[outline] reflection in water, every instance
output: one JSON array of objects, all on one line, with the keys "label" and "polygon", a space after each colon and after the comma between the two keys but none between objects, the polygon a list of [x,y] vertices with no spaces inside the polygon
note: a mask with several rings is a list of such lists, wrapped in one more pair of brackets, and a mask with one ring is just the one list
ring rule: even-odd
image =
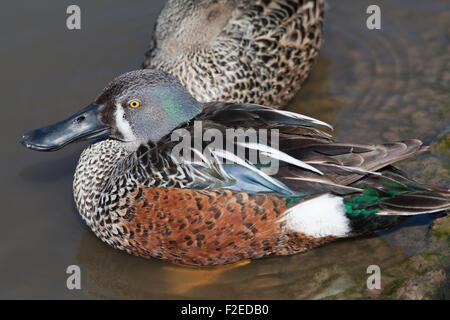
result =
[{"label": "reflection in water", "polygon": [[[130,299],[224,299],[228,298],[245,299],[309,299],[322,298],[339,294],[358,285],[360,291],[365,291],[366,270],[369,265],[376,264],[384,270],[391,270],[394,266],[404,262],[408,257],[398,248],[390,245],[380,237],[363,238],[339,241],[306,253],[285,257],[272,257],[250,261],[245,261],[232,265],[209,267],[188,267],[135,257],[105,245],[90,232],[85,232],[82,238],[77,259],[90,285],[87,293],[95,297],[102,295],[103,290],[112,293],[115,297]],[[389,284],[390,280],[386,278],[384,283]]]}]

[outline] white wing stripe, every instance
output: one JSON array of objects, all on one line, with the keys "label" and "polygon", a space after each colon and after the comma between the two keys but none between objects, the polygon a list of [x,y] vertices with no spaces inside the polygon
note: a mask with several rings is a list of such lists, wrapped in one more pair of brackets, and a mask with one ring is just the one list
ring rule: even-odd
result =
[{"label": "white wing stripe", "polygon": [[321,171],[310,165],[285,153],[281,151],[266,145],[257,143],[237,142],[238,145],[252,149],[261,151],[261,153],[265,155],[297,166],[314,172],[323,175]]},{"label": "white wing stripe", "polygon": [[331,125],[327,123],[314,118],[310,117],[300,114],[288,111],[274,109],[273,111],[275,112],[291,118],[308,121],[315,124],[320,125],[326,126],[332,130],[334,130],[334,129]]}]

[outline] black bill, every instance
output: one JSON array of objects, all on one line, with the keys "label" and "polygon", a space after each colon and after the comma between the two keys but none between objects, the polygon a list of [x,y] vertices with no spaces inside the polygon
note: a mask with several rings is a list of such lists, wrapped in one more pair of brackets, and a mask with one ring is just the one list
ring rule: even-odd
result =
[{"label": "black bill", "polygon": [[40,151],[55,151],[70,143],[86,139],[108,136],[110,132],[110,128],[101,122],[99,112],[101,105],[91,104],[74,115],[63,121],[38,129],[28,132],[21,138],[20,143],[30,149]]}]

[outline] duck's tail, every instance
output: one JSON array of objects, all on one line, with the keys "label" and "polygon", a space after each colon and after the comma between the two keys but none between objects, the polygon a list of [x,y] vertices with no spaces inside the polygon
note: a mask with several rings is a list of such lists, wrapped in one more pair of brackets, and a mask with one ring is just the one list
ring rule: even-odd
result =
[{"label": "duck's tail", "polygon": [[438,212],[445,212],[450,209],[450,189],[446,188],[426,185],[422,185],[406,178],[404,174],[397,169],[393,168],[383,170],[382,175],[369,177],[354,185],[364,190],[360,193],[351,195],[344,197],[344,204],[347,216],[350,221],[351,230],[353,234],[361,234],[368,233],[392,227],[402,221],[409,216],[421,214],[426,214]]},{"label": "duck's tail", "polygon": [[317,238],[329,236],[336,237],[349,237],[371,233],[392,227],[413,215],[441,212],[446,213],[450,208],[450,190],[446,188],[422,185],[409,179],[401,172],[394,168],[390,167],[378,172],[379,174],[367,176],[351,185],[357,192],[345,195],[339,195],[331,193],[319,194],[306,197],[286,197],[286,202],[289,206],[280,221],[286,221],[287,230],[301,233]]}]

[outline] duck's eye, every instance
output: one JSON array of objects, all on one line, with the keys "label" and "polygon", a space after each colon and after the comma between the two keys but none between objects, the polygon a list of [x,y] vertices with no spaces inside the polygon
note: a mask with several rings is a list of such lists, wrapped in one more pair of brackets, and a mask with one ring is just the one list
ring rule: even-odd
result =
[{"label": "duck's eye", "polygon": [[141,104],[139,100],[131,100],[128,102],[128,106],[132,108],[136,108],[140,107]]}]

